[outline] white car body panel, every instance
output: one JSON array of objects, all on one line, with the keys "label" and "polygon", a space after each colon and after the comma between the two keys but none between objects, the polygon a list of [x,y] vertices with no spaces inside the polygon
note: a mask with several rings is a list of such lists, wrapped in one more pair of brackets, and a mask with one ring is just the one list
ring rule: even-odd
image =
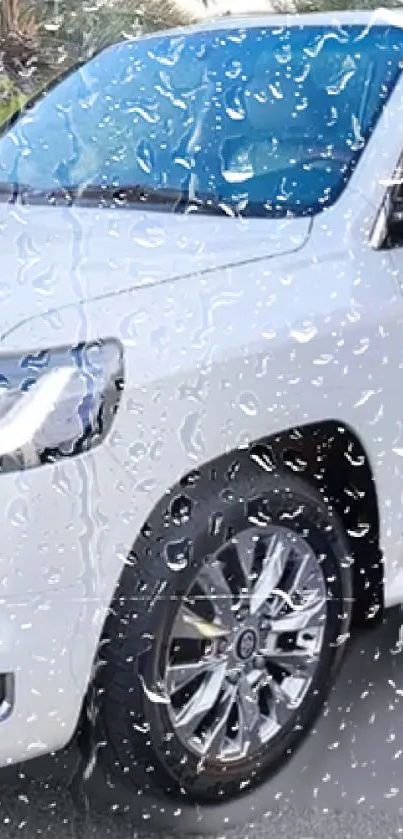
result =
[{"label": "white car body panel", "polygon": [[[245,443],[300,425],[332,419],[351,427],[365,448],[374,474],[380,514],[381,544],[385,562],[385,605],[403,602],[403,400],[403,252],[375,251],[369,238],[387,187],[403,149],[403,136],[393,128],[403,114],[403,77],[396,89],[345,192],[330,210],[310,220],[267,221],[144,212],[0,206],[2,352],[24,352],[110,336],[121,339],[125,353],[125,387],[112,432],[101,446],[87,455],[23,472],[0,476],[0,602],[0,673],[12,666],[16,648],[20,662],[16,677],[17,712],[0,722],[0,764],[61,747],[73,733],[84,697],[104,620],[124,563],[136,537],[157,501],[187,472]],[[373,22],[371,14],[340,15],[345,20]]]},{"label": "white car body panel", "polygon": [[[63,209],[38,206],[11,208],[5,204],[0,206],[0,241],[4,282],[0,288],[2,303],[1,330],[3,334],[25,318],[27,313],[44,314],[57,303],[57,308],[84,300],[113,295],[125,290],[145,287],[247,261],[253,261],[298,250],[307,239],[311,225],[310,219],[276,220],[267,225],[264,219],[252,225],[242,220],[233,220],[234,237],[228,237],[228,218],[205,216],[202,231],[198,217],[153,212],[131,211],[95,211],[91,209]],[[14,292],[15,286],[22,292],[16,296]]]}]

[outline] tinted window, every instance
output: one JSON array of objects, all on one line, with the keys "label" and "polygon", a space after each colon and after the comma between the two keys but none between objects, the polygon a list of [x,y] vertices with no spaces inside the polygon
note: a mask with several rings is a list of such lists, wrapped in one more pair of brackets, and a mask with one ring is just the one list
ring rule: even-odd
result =
[{"label": "tinted window", "polygon": [[105,51],[47,92],[27,113],[21,116],[0,140],[0,180],[42,191],[69,189],[78,197],[92,187],[92,196],[114,187],[141,187],[145,201],[150,189],[158,191],[169,207],[201,203],[229,213],[235,211],[251,215],[275,215],[314,213],[333,202],[344,187],[400,71],[403,38],[398,28],[345,26],[340,28],[310,26],[273,28],[256,28],[190,32],[179,36],[157,36],[121,44]]}]

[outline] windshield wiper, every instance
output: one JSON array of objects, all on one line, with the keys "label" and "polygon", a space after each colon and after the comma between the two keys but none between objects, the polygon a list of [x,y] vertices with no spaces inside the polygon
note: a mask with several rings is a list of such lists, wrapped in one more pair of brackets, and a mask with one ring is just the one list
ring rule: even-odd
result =
[{"label": "windshield wiper", "polygon": [[11,203],[47,204],[63,206],[70,206],[74,204],[83,206],[112,207],[126,207],[138,205],[147,205],[147,209],[153,209],[157,210],[162,207],[170,207],[173,212],[182,213],[201,212],[221,215],[226,214],[224,208],[211,197],[203,196],[194,196],[190,197],[187,189],[177,190],[152,187],[140,185],[93,185],[61,187],[35,187],[28,184],[0,182],[0,200],[5,200]]},{"label": "windshield wiper", "polygon": [[186,193],[176,190],[162,189],[137,185],[132,186],[102,185],[90,185],[38,187],[23,183],[14,183],[0,182],[0,198],[7,199],[12,203],[20,200],[24,203],[46,202],[52,204],[70,205],[75,203],[86,204],[123,206],[136,204],[171,205],[175,207],[187,200]]},{"label": "windshield wiper", "polygon": [[100,205],[125,207],[129,206],[147,204],[147,209],[158,209],[162,207],[171,207],[172,211],[180,213],[194,212],[209,212],[222,215],[223,211],[213,197],[200,195],[190,196],[188,187],[180,189],[163,188],[139,185],[116,185],[100,186],[91,185],[86,187],[70,189],[66,191],[73,202],[87,203],[96,203]]},{"label": "windshield wiper", "polygon": [[[283,202],[271,205],[252,202],[243,196],[234,199],[196,193],[191,195],[188,189],[176,190],[147,187],[140,185],[129,186],[119,185],[98,185],[40,188],[26,184],[0,183],[0,201],[33,205],[46,205],[66,207],[74,205],[84,207],[111,208],[140,207],[146,205],[148,211],[157,211],[163,208],[179,214],[198,214],[241,218],[245,217],[268,218],[283,217],[290,214],[290,208]],[[308,215],[312,213],[312,207],[308,206],[305,211]],[[299,214],[305,214],[300,205]]]}]

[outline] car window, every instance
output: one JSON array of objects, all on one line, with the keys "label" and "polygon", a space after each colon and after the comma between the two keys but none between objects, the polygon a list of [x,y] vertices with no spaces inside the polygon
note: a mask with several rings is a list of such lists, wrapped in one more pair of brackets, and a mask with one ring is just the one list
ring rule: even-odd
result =
[{"label": "car window", "polygon": [[0,140],[0,181],[41,192],[71,190],[77,198],[91,188],[93,196],[114,188],[142,188],[142,199],[147,201],[147,190],[167,197],[167,206],[192,204],[246,216],[314,214],[335,201],[346,184],[401,70],[402,33],[397,27],[315,26],[268,27],[190,32],[184,35],[161,35],[120,44],[106,50],[51,89],[14,122]]}]

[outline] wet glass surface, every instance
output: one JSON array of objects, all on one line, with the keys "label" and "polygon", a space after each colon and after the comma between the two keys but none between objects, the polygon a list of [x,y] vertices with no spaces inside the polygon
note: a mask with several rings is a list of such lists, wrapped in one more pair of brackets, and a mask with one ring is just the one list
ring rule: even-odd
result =
[{"label": "wet glass surface", "polygon": [[150,0],[137,9],[129,0],[40,4],[3,0],[1,11],[0,135],[0,754],[0,837],[186,837],[399,837],[403,832],[402,780],[403,740],[403,513],[403,429],[400,394],[403,388],[402,158],[399,122],[403,104],[402,19],[389,13],[326,17],[227,18],[161,36],[160,30],[210,16],[209,7]]}]

